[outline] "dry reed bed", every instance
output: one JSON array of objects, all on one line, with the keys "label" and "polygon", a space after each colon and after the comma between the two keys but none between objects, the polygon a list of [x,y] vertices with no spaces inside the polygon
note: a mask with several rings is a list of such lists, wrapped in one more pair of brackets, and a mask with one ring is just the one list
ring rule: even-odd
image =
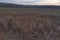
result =
[{"label": "dry reed bed", "polygon": [[23,14],[19,15],[10,15],[0,14],[0,40],[60,40],[60,16],[46,15],[30,15],[32,14],[28,15],[21,15]]}]

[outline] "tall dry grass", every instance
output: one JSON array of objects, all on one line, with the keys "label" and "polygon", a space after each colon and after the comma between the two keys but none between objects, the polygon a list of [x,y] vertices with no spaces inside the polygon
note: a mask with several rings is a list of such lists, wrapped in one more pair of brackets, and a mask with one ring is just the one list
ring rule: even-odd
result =
[{"label": "tall dry grass", "polygon": [[49,15],[51,16],[45,15],[39,15],[41,16],[35,15],[0,15],[0,40],[60,40],[60,16],[53,16]]}]

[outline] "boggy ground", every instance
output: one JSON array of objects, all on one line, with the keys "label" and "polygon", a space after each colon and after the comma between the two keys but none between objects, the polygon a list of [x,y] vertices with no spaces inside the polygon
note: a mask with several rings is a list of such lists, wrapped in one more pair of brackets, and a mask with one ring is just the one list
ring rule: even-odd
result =
[{"label": "boggy ground", "polygon": [[26,14],[28,15],[24,14],[14,15],[0,14],[0,40],[60,40],[60,16],[46,15],[38,15]]}]

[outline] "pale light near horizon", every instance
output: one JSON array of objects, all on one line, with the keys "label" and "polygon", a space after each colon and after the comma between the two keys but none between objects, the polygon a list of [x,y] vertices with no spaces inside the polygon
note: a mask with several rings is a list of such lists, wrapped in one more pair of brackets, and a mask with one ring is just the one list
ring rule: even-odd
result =
[{"label": "pale light near horizon", "polygon": [[0,2],[12,3],[19,4],[30,5],[60,5],[60,0],[0,0]]},{"label": "pale light near horizon", "polygon": [[60,5],[60,0],[25,0],[23,1],[16,1],[17,4],[21,4],[30,5]]},{"label": "pale light near horizon", "polygon": [[34,6],[34,4],[37,5],[60,5],[60,0],[44,0],[46,1],[38,2],[33,3]]}]

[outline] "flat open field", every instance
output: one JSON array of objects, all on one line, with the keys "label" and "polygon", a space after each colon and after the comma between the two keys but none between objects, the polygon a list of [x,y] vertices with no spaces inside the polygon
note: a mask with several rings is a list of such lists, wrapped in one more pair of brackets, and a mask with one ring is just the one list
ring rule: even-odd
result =
[{"label": "flat open field", "polygon": [[0,8],[0,40],[60,40],[60,10],[52,9],[51,10],[47,9],[37,9],[29,8],[31,9],[27,8]]},{"label": "flat open field", "polygon": [[33,8],[0,8],[0,14],[32,14],[36,15],[34,14],[42,15],[40,14],[47,15],[59,15],[60,13],[60,9],[42,9],[38,8],[40,9],[35,8],[37,9]]}]

